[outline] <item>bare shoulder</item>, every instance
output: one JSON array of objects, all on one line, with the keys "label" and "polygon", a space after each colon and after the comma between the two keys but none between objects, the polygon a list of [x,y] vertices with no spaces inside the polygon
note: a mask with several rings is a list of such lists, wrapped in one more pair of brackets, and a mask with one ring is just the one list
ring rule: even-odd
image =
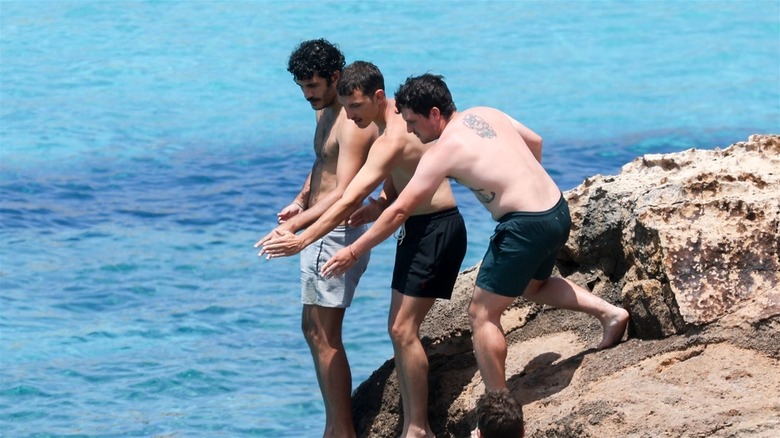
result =
[{"label": "bare shoulder", "polygon": [[473,138],[475,134],[482,140],[488,141],[500,137],[508,133],[516,131],[515,126],[517,122],[507,114],[497,109],[488,107],[475,107],[466,110],[458,114],[458,119],[451,123],[453,136],[455,137],[460,135]]},{"label": "bare shoulder", "polygon": [[392,163],[403,154],[403,143],[397,135],[390,131],[386,130],[373,142],[369,155],[374,162],[385,162]]},{"label": "bare shoulder", "polygon": [[453,163],[457,161],[462,152],[463,141],[461,141],[461,136],[454,134],[446,137],[443,136],[433,143],[426,144],[427,149],[422,155],[420,160],[421,166],[432,166],[441,170],[448,171]]},{"label": "bare shoulder", "polygon": [[378,137],[378,129],[376,125],[372,123],[367,128],[360,128],[353,122],[346,117],[346,112],[342,109],[334,125],[334,129],[340,146],[354,146],[362,149],[367,150]]},{"label": "bare shoulder", "polygon": [[474,107],[463,111],[460,115],[464,122],[462,123],[468,127],[469,122],[474,123],[477,121],[484,123],[502,123],[512,119],[507,114],[497,109],[489,107]]}]

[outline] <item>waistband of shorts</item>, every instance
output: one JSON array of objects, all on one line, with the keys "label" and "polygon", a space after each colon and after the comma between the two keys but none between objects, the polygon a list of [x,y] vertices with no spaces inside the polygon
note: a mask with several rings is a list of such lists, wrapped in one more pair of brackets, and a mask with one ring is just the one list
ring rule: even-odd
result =
[{"label": "waistband of shorts", "polygon": [[365,224],[358,226],[354,227],[349,225],[339,225],[334,228],[331,232],[335,232],[344,233],[363,229],[367,229],[369,224]]},{"label": "waistband of shorts", "polygon": [[424,214],[411,216],[407,218],[405,224],[413,224],[432,221],[458,215],[459,211],[458,206],[435,212]]},{"label": "waistband of shorts", "polygon": [[548,210],[537,212],[511,212],[507,213],[497,220],[501,223],[514,219],[521,218],[537,217],[541,217],[546,216],[554,212],[563,206],[567,202],[561,193],[560,198],[556,204]]}]

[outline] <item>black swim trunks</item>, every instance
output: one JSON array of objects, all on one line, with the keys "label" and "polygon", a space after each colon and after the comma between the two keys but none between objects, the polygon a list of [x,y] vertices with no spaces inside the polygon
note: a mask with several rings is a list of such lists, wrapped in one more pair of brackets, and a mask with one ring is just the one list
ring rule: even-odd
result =
[{"label": "black swim trunks", "polygon": [[466,252],[467,238],[464,220],[458,209],[454,208],[434,213],[409,217],[404,225],[404,231],[397,247],[392,283],[392,288],[405,295],[417,297],[449,299]]},{"label": "black swim trunks", "polygon": [[543,280],[549,278],[556,261],[558,252],[568,239],[571,226],[571,218],[566,200],[562,196],[553,208],[543,212],[515,212],[509,213],[500,218],[480,267],[476,282],[477,287],[505,296],[512,297],[521,296],[532,279]]}]

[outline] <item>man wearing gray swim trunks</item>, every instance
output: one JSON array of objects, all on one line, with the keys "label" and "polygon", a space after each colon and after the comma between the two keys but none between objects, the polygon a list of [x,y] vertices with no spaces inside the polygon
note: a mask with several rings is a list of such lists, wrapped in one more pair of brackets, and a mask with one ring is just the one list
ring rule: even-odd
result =
[{"label": "man wearing gray swim trunks", "polygon": [[[371,145],[377,136],[377,128],[373,124],[360,128],[346,118],[346,112],[338,100],[336,87],[345,63],[344,56],[337,47],[324,39],[304,41],[292,52],[288,64],[288,70],[316,113],[317,121],[314,140],[315,162],[300,192],[293,201],[278,214],[279,225],[270,233],[254,245],[258,247],[267,239],[291,230],[296,231],[312,223],[340,198],[346,187],[364,163]],[[323,437],[335,438],[356,437],[351,414],[351,373],[342,340],[342,324],[346,309],[350,304],[359,279],[366,267],[369,257],[367,253],[360,257],[355,267],[344,277],[337,279],[324,279],[319,271],[329,255],[348,245],[364,232],[363,228],[342,224],[336,230],[318,240],[301,258],[302,300],[302,329],[311,352],[326,411],[326,423]]]},{"label": "man wearing gray swim trunks", "polygon": [[[404,224],[398,239],[392,283],[392,295],[388,329],[392,342],[402,401],[404,421],[401,438],[434,437],[428,418],[428,359],[419,337],[420,326],[437,298],[449,299],[466,251],[466,233],[464,221],[458,209],[448,181],[443,179],[432,191],[431,195],[416,206]],[[274,257],[295,254],[349,216],[350,225],[372,222],[406,185],[412,177],[421,157],[431,145],[425,144],[407,130],[405,122],[396,111],[393,99],[386,99],[383,76],[376,65],[357,60],[345,69],[338,87],[340,100],[346,109],[348,117],[361,127],[376,122],[381,134],[372,146],[365,164],[346,189],[342,197],[318,220],[299,235],[290,233],[265,243],[263,251]],[[368,206],[359,209],[364,200],[384,182],[384,187],[378,201],[371,198]]]},{"label": "man wearing gray swim trunks", "polygon": [[[567,220],[568,211],[559,205],[562,193],[541,165],[541,137],[505,113],[492,108],[478,107],[459,112],[455,110],[451,95],[441,76],[426,74],[408,78],[395,94],[397,108],[406,122],[407,128],[425,142],[437,140],[422,157],[411,181],[366,233],[348,248],[339,251],[324,267],[325,276],[338,276],[354,264],[354,255],[359,256],[389,236],[423,200],[429,199],[441,182],[450,176],[471,190],[496,220],[517,212],[533,215],[541,214],[544,226],[538,229],[537,244],[560,246],[568,230],[567,225],[557,226],[552,224]],[[505,389],[505,362],[507,346],[500,323],[501,314],[519,294],[537,303],[584,312],[597,318],[603,327],[603,338],[598,348],[614,346],[623,336],[629,316],[626,310],[611,304],[566,279],[551,277],[544,262],[549,254],[539,253],[535,258],[537,266],[528,280],[498,280],[495,290],[491,290],[493,279],[475,287],[469,310],[475,354],[486,390]],[[503,264],[500,227],[497,232],[499,248],[491,248],[493,262],[486,256],[486,262]]]}]

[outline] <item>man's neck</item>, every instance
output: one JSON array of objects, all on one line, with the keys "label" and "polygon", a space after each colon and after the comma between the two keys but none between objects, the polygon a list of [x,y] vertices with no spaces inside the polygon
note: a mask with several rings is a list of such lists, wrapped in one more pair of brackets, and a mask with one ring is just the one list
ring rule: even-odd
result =
[{"label": "man's neck", "polygon": [[440,120],[440,129],[439,134],[437,138],[440,138],[449,124],[455,117],[458,113],[454,111],[451,115],[447,117],[442,117]]},{"label": "man's neck", "polygon": [[387,120],[392,114],[388,115],[387,111],[390,110],[392,111],[392,107],[389,105],[388,100],[384,100],[384,101],[380,106],[380,110],[377,114],[373,121],[379,129],[379,134],[383,133],[386,128],[387,124]]},{"label": "man's neck", "polygon": [[339,112],[342,108],[343,107],[339,101],[337,100],[339,99],[333,99],[333,100],[329,105],[324,108],[323,107],[323,111],[329,111],[334,113],[335,114]]}]

